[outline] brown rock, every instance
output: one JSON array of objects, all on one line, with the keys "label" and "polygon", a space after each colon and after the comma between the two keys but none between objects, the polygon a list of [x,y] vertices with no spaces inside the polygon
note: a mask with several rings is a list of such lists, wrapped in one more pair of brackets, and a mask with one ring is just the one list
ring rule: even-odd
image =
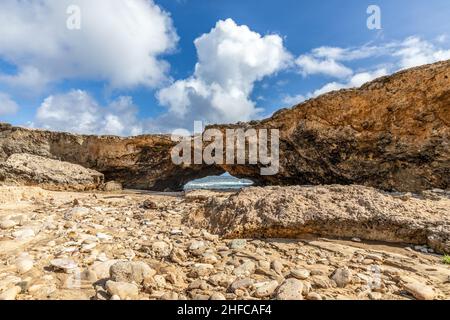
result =
[{"label": "brown rock", "polygon": [[0,181],[8,184],[34,186],[39,186],[46,189],[60,191],[60,190],[81,191],[98,189],[103,184],[103,174],[93,170],[87,169],[82,166],[28,154],[12,154],[5,163],[0,163]]}]

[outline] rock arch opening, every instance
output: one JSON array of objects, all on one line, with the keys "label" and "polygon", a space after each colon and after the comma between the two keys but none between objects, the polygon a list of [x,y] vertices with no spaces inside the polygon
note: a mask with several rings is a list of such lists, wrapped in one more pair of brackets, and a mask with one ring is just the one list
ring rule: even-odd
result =
[{"label": "rock arch opening", "polygon": [[254,185],[253,181],[248,179],[244,179],[238,178],[233,176],[227,172],[220,175],[213,175],[198,179],[191,180],[184,185],[183,189],[184,191],[199,190],[237,190]]}]

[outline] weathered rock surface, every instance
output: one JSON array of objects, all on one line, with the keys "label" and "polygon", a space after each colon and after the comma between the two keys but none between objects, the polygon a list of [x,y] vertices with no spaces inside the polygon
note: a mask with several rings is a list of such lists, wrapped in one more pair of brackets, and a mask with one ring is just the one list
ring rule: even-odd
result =
[{"label": "weathered rock surface", "polygon": [[[261,176],[259,165],[223,165],[222,167],[232,175],[242,178],[248,178],[265,185],[284,185],[357,184],[375,187],[379,189],[415,192],[435,188],[450,189],[450,60],[442,62],[406,70],[390,76],[380,78],[364,85],[360,88],[343,90],[328,93],[300,104],[290,109],[280,110],[269,119],[247,123],[244,127],[257,129],[263,128],[280,130],[280,172],[273,176]],[[222,131],[225,127],[232,128],[241,125],[217,126]]]},{"label": "weathered rock surface", "polygon": [[21,153],[23,154],[14,154],[9,157],[6,162],[0,163],[0,183],[14,184],[32,186],[39,186],[46,189],[53,190],[63,190],[82,191],[98,189],[102,184],[104,179],[103,174],[93,170],[85,168],[79,165],[46,158],[34,155]]},{"label": "weathered rock surface", "polygon": [[103,173],[106,181],[115,181],[122,184],[124,188],[155,190],[162,191],[167,189],[176,190],[181,189],[188,182],[194,179],[224,173],[221,168],[200,165],[184,166],[177,166],[172,163],[170,152],[175,143],[171,141],[170,136],[164,135],[148,135],[136,137],[124,138],[112,136],[103,136],[81,135],[59,132],[53,132],[42,130],[33,130],[0,123],[0,163],[5,162],[12,154],[26,153],[77,164]]},{"label": "weathered rock surface", "polygon": [[421,197],[409,197],[379,191],[370,187],[333,185],[308,187],[302,186],[280,187],[259,187],[247,188],[227,198],[213,196],[204,209],[192,213],[187,221],[193,224],[209,228],[214,233],[233,238],[259,237],[270,238],[297,238],[306,234],[313,234],[331,237],[358,237],[362,239],[402,243],[427,244],[437,252],[450,252],[450,192],[427,192]]},{"label": "weathered rock surface", "polygon": [[290,109],[280,110],[269,119],[242,124],[214,126],[222,130],[229,128],[266,129],[280,129],[280,172],[272,176],[260,176],[260,165],[221,165],[217,166],[197,165],[176,166],[171,162],[170,151],[175,144],[166,135],[150,135],[126,138],[107,136],[100,137],[17,128],[6,124],[0,124],[0,161],[4,161],[14,153],[27,153],[79,164],[103,173],[107,181],[113,180],[122,183],[125,188],[157,190],[179,190],[187,181],[227,171],[234,176],[251,179],[260,185],[347,184],[357,184],[375,187],[380,189],[415,192],[435,188],[448,189],[450,184],[450,60],[407,70],[370,82],[357,89],[349,89],[328,93],[300,104]]},{"label": "weathered rock surface", "polygon": [[[191,198],[169,194],[145,194],[140,191],[106,192],[55,192],[33,187],[0,186],[0,220],[16,221],[17,225],[0,230],[0,299],[34,300],[41,299],[63,300],[86,299],[110,300],[127,299],[157,299],[164,300],[181,299],[225,299],[229,300],[282,299],[334,300],[341,299],[450,299],[450,269],[444,263],[441,255],[434,253],[426,246],[407,244],[403,246],[366,242],[363,238],[358,242],[330,238],[306,237],[299,239],[241,239],[235,241],[186,224],[186,217],[202,208],[207,198],[193,202]],[[34,236],[18,241],[14,238],[14,233],[24,230],[35,230]],[[217,198],[227,199],[234,194],[226,192],[210,192]],[[445,203],[437,195],[428,201],[444,208]],[[144,200],[150,200],[156,205],[149,209],[142,208]],[[78,213],[85,211],[79,219],[66,219],[78,216],[73,212],[66,216],[74,207]],[[417,201],[412,197],[401,197],[406,204]],[[340,278],[346,286],[337,286]]]}]

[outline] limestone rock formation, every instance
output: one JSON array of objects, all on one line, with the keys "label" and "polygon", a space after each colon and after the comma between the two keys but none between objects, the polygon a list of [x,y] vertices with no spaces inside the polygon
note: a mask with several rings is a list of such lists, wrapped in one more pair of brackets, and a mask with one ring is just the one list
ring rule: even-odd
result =
[{"label": "limestone rock formation", "polygon": [[261,176],[259,166],[241,165],[236,166],[228,165],[221,166],[228,172],[241,178],[249,178],[264,185],[339,184],[360,184],[386,190],[409,191],[419,191],[435,188],[450,189],[450,60],[407,70],[389,76],[380,78],[364,85],[360,88],[343,90],[328,93],[300,104],[292,108],[279,111],[270,118],[262,121],[246,124],[247,128],[271,128],[280,130],[280,172],[273,176]]},{"label": "limestone rock formation", "polygon": [[292,108],[279,111],[269,119],[241,124],[215,126],[222,130],[229,128],[280,129],[280,171],[274,176],[260,176],[260,165],[191,165],[177,166],[171,162],[170,151],[174,145],[169,136],[153,135],[125,138],[109,136],[91,136],[26,129],[0,123],[0,163],[15,153],[27,153],[79,164],[103,173],[107,181],[113,180],[123,184],[125,188],[157,190],[178,190],[188,181],[228,171],[234,176],[250,179],[260,185],[345,184],[358,184],[388,190],[416,192],[434,188],[448,189],[450,185],[450,60],[407,70],[370,82],[357,89],[348,89],[329,93],[307,101]]},{"label": "limestone rock formation", "polygon": [[33,130],[0,123],[0,162],[5,161],[11,155],[17,153],[26,153],[77,164],[104,173],[106,181],[115,181],[121,183],[124,188],[142,189],[162,191],[167,189],[176,190],[181,189],[183,185],[191,180],[211,175],[224,173],[220,168],[199,165],[185,166],[177,166],[172,163],[170,151],[174,144],[167,135],[148,135],[126,138],[111,136],[80,135],[61,132],[53,132],[42,130]]},{"label": "limestone rock formation", "polygon": [[324,186],[258,187],[247,188],[227,198],[211,195],[209,201],[203,210],[194,211],[186,221],[194,225],[207,228],[212,232],[230,238],[298,238],[307,234],[311,234],[329,237],[341,237],[348,238],[357,237],[361,239],[398,243],[427,244],[438,252],[450,252],[450,192],[426,191],[422,197],[409,196],[405,194],[394,194],[382,192],[372,188],[354,185],[350,186],[332,185]]},{"label": "limestone rock formation", "polygon": [[28,154],[13,154],[8,158],[6,162],[0,163],[0,183],[25,185],[30,186],[40,186],[46,189],[53,190],[63,190],[82,191],[98,189],[103,183],[104,178],[103,174],[93,170],[85,168],[79,165],[68,163]]}]

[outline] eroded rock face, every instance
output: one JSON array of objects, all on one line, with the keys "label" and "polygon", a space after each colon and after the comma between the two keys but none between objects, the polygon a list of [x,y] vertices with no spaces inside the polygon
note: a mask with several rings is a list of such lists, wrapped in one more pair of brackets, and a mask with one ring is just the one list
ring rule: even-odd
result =
[{"label": "eroded rock face", "polygon": [[79,165],[50,159],[38,156],[27,154],[12,154],[5,163],[0,163],[0,183],[15,184],[31,186],[40,186],[46,189],[53,190],[61,190],[84,191],[97,189],[103,184],[104,178],[103,174],[91,169],[87,169]]},{"label": "eroded rock face", "polygon": [[224,173],[222,169],[212,166],[195,165],[189,166],[177,166],[172,163],[170,151],[175,144],[170,140],[170,136],[160,135],[147,135],[136,137],[125,138],[110,136],[79,135],[60,132],[53,132],[42,130],[34,130],[16,127],[0,123],[0,163],[6,161],[11,154],[26,153],[77,164],[104,173],[106,181],[118,181],[126,188],[156,190],[160,191],[181,189],[185,183],[197,178]]},{"label": "eroded rock face", "polygon": [[272,118],[247,124],[247,128],[280,129],[280,172],[273,176],[259,176],[259,166],[222,166],[226,171],[241,178],[249,178],[266,185],[337,184],[360,184],[386,190],[409,191],[413,192],[435,188],[450,189],[450,60],[408,70],[386,77],[380,78],[357,89],[342,90],[326,94],[298,105],[292,108],[279,111]]},{"label": "eroded rock face", "polygon": [[79,164],[103,173],[107,181],[113,180],[122,183],[125,188],[157,190],[179,190],[188,181],[227,171],[237,177],[250,179],[260,185],[349,184],[358,184],[386,190],[408,191],[415,192],[434,188],[449,189],[450,183],[450,60],[400,72],[392,76],[380,78],[357,89],[342,90],[329,93],[305,102],[290,109],[281,110],[269,119],[242,124],[214,126],[224,131],[228,128],[280,129],[280,171],[274,176],[261,176],[259,165],[221,165],[217,166],[197,165],[177,166],[171,162],[170,152],[174,145],[169,136],[153,135],[125,138],[106,136],[91,136],[23,129],[0,124],[0,161],[5,161],[13,153],[27,153]]},{"label": "eroded rock face", "polygon": [[227,198],[211,195],[211,199],[206,204],[204,209],[192,212],[186,221],[195,226],[208,228],[211,232],[230,238],[298,238],[308,234],[330,237],[358,238],[370,240],[399,243],[427,244],[437,252],[450,252],[450,193],[442,193],[426,192],[423,197],[414,197],[385,193],[369,187],[330,185],[332,186],[255,187],[245,189]]}]

